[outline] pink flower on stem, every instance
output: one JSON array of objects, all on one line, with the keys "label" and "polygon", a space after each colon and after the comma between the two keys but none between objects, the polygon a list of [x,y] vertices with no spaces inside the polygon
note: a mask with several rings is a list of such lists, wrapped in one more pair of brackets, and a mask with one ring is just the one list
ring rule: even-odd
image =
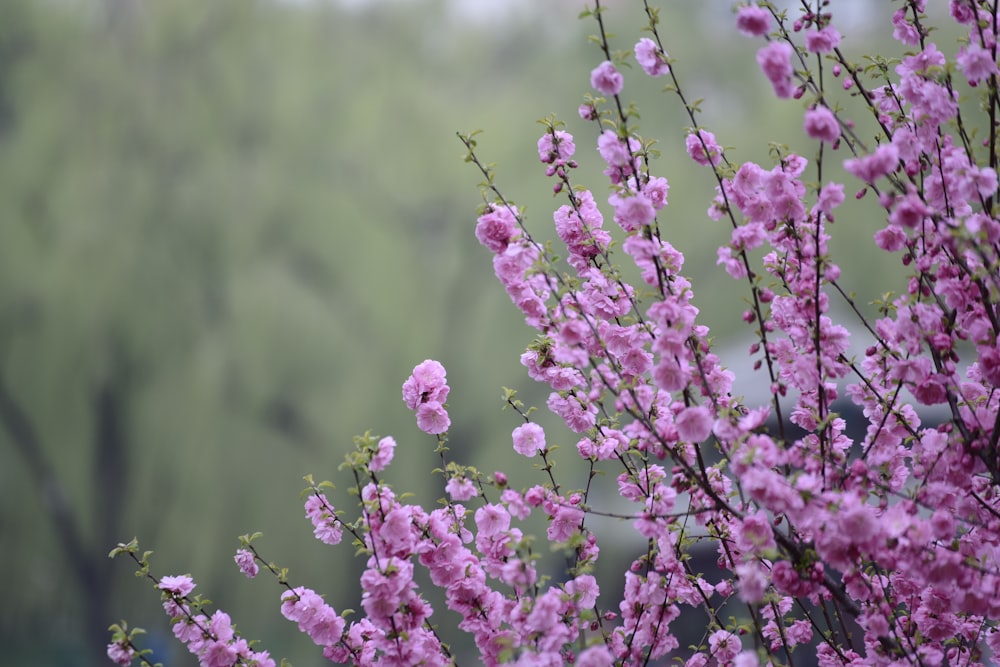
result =
[{"label": "pink flower on stem", "polygon": [[564,131],[557,130],[544,133],[539,139],[537,145],[539,158],[542,163],[553,164],[557,166],[567,164],[575,152],[575,145],[572,135]]},{"label": "pink flower on stem", "polygon": [[806,34],[805,41],[806,48],[809,52],[821,54],[831,52],[840,44],[841,36],[837,30],[829,25],[820,30],[812,31]]},{"label": "pink flower on stem", "polygon": [[747,5],[739,7],[736,23],[737,28],[740,32],[749,37],[758,37],[766,35],[771,30],[771,13],[765,8],[755,5]]},{"label": "pink flower on stem", "polygon": [[513,447],[516,452],[524,456],[531,457],[546,449],[546,442],[544,430],[541,426],[533,422],[528,422],[515,428],[512,433]]},{"label": "pink flower on stem", "polygon": [[682,409],[675,419],[678,434],[682,440],[693,443],[699,443],[708,438],[712,431],[713,417],[710,409],[706,406],[694,406]]},{"label": "pink flower on stem", "polygon": [[122,642],[113,642],[108,644],[107,649],[107,655],[114,663],[123,667],[128,667],[133,661],[136,656],[136,652],[131,645],[127,645]]},{"label": "pink flower on stem", "polygon": [[440,362],[433,360],[425,360],[416,366],[411,375],[403,385],[403,395],[404,401],[408,408],[415,410],[421,403],[432,402],[442,403],[446,401],[449,392],[449,388],[446,382],[446,370]]},{"label": "pink flower on stem", "polygon": [[669,73],[670,69],[669,65],[666,61],[666,56],[652,39],[648,38],[642,38],[637,43],[634,48],[636,60],[648,76],[655,77],[662,76]]},{"label": "pink flower on stem", "polygon": [[757,53],[757,61],[763,72],[772,85],[775,95],[780,98],[786,99],[792,97],[793,91],[792,79],[794,71],[791,61],[793,49],[787,42],[772,41],[766,46],[761,48]]},{"label": "pink flower on stem", "polygon": [[477,495],[477,491],[474,483],[470,480],[464,477],[451,477],[444,488],[453,501],[458,502],[463,502],[469,500]]},{"label": "pink flower on stem", "polygon": [[890,174],[898,167],[899,153],[895,145],[891,144],[882,144],[872,153],[862,157],[845,160],[844,165],[845,170],[866,183],[871,184],[880,177]]},{"label": "pink flower on stem", "polygon": [[450,427],[450,418],[443,404],[448,396],[450,389],[446,382],[446,372],[444,366],[434,360],[426,360],[415,367],[412,374],[403,384],[402,391],[404,402],[411,410],[415,410],[418,427],[426,433],[435,435],[443,433]]},{"label": "pink flower on stem", "polygon": [[840,136],[840,126],[834,113],[826,107],[822,106],[818,106],[806,111],[804,119],[804,129],[806,133],[810,138],[826,142],[831,144],[836,143]]},{"label": "pink flower on stem", "polygon": [[185,597],[191,593],[196,586],[191,577],[186,575],[180,575],[176,576],[165,576],[160,579],[157,587],[178,597]]},{"label": "pink flower on stem", "polygon": [[325,495],[313,493],[309,495],[304,504],[307,518],[311,521],[314,527],[314,534],[317,539],[326,544],[331,545],[339,544],[342,539],[342,530],[330,504]]},{"label": "pink flower on stem", "polygon": [[241,548],[235,554],[234,559],[240,571],[248,578],[252,579],[258,574],[259,568],[253,553],[246,549]]},{"label": "pink flower on stem", "polygon": [[446,432],[450,426],[450,417],[441,403],[431,401],[419,405],[416,411],[416,415],[418,428],[428,434],[437,435]]},{"label": "pink flower on stem", "polygon": [[685,142],[687,153],[695,162],[702,166],[717,165],[721,162],[721,149],[717,142],[714,134],[708,131],[700,129],[693,133],[686,136]]},{"label": "pink flower on stem", "polygon": [[492,206],[486,213],[478,217],[475,233],[477,240],[494,253],[501,253],[506,249],[510,241],[517,231],[517,219],[509,206]]},{"label": "pink flower on stem", "polygon": [[378,444],[376,452],[373,456],[369,464],[369,469],[376,472],[384,470],[393,460],[396,444],[395,440],[390,435],[381,439]]},{"label": "pink flower on stem", "polygon": [[997,73],[997,65],[989,52],[977,44],[973,43],[962,48],[955,59],[960,70],[970,84],[975,85],[987,79]]},{"label": "pink flower on stem", "polygon": [[592,87],[603,95],[610,96],[614,96],[621,92],[623,85],[623,78],[621,74],[610,61],[605,61],[592,71],[590,80]]}]

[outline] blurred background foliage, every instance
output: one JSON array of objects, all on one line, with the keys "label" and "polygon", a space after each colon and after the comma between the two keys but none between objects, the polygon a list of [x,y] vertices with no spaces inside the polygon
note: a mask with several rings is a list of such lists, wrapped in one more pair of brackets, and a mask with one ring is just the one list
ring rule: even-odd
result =
[{"label": "blurred background foliage", "polygon": [[[335,501],[351,513],[353,506],[337,468],[356,433],[394,434],[400,445],[390,479],[428,505],[443,494],[441,478],[431,476],[433,442],[418,432],[398,393],[413,365],[430,356],[445,363],[452,386],[452,457],[486,471],[514,468],[508,435],[519,420],[501,411],[500,386],[517,387],[528,404],[544,405],[545,392],[532,386],[516,359],[532,337],[494,278],[489,254],[473,237],[479,175],[465,163],[455,132],[483,128],[481,158],[498,164],[498,182],[542,238],[551,235],[552,194],[536,157],[537,119],[556,112],[578,135],[581,180],[604,198],[592,127],[580,124],[575,112],[601,54],[585,39],[594,26],[576,21],[578,3],[463,3],[445,1],[352,3],[251,0],[94,1],[4,0],[0,8],[0,529],[4,602],[0,607],[0,663],[44,665],[102,665],[107,625],[123,618],[150,631],[149,643],[168,664],[195,664],[169,637],[168,625],[147,582],[132,580],[130,563],[105,557],[114,544],[138,535],[158,574],[192,573],[204,594],[230,612],[246,636],[297,665],[321,663],[319,652],[277,613],[279,589],[272,580],[242,581],[232,561],[239,534],[262,530],[261,552],[291,570],[292,581],[323,591],[337,608],[360,608],[352,548],[330,549],[313,541],[298,498],[306,472],[338,484]],[[801,143],[801,104],[774,105],[753,62],[754,42],[708,38],[731,21],[729,3],[663,2],[663,33],[690,98],[705,97],[703,121],[739,160],[769,161],[764,137]],[[728,239],[728,229],[705,218],[714,182],[682,154],[685,118],[676,99],[631,69],[625,93],[639,102],[641,134],[662,139],[656,171],[672,181],[671,203],[662,218],[669,239],[686,253],[701,307],[722,343],[738,339],[741,292],[715,266],[715,247]],[[870,221],[844,216],[851,256],[844,272],[863,285],[884,270],[856,243],[877,229]],[[618,48],[630,49],[641,26],[640,11],[612,13]],[[571,449],[575,439],[552,425],[550,440]],[[540,482],[529,469],[513,477],[516,486]]]}]

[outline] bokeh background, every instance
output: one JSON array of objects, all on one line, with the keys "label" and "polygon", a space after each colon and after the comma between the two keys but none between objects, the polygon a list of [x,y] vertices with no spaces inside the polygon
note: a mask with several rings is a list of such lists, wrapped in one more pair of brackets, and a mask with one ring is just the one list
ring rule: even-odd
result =
[{"label": "bokeh background", "polygon": [[[517,388],[526,403],[544,406],[545,392],[533,386],[516,360],[532,337],[494,278],[489,255],[473,238],[480,175],[466,163],[455,132],[482,128],[480,155],[497,166],[498,183],[541,237],[549,237],[554,200],[535,151],[539,119],[555,112],[578,136],[581,181],[605,196],[592,130],[574,114],[601,54],[586,38],[594,24],[576,19],[582,3],[569,0],[442,0],[321,2],[268,0],[3,0],[0,4],[0,563],[0,663],[12,665],[103,665],[108,624],[122,620],[145,627],[156,658],[170,665],[196,664],[171,638],[156,594],[127,561],[106,558],[114,544],[137,536],[159,574],[191,573],[203,594],[231,613],[245,635],[298,666],[322,663],[320,653],[278,613],[279,587],[269,577],[244,581],[231,560],[240,534],[263,531],[259,548],[300,583],[322,591],[337,608],[360,608],[357,563],[348,544],[333,550],[314,541],[299,500],[305,473],[337,483],[336,502],[351,513],[353,506],[337,468],[357,433],[392,434],[400,444],[389,479],[430,506],[443,494],[429,438],[418,432],[400,399],[400,385],[415,364],[430,356],[446,364],[451,385],[452,457],[488,471],[505,468],[521,486],[542,480],[509,450],[516,416],[501,410],[501,386]],[[732,150],[730,159],[768,161],[768,139],[814,153],[801,132],[801,103],[775,104],[752,56],[759,45],[735,34],[729,1],[663,1],[663,34],[689,98],[704,98],[702,123]],[[714,182],[682,153],[686,119],[675,97],[634,69],[626,72],[626,97],[639,102],[641,134],[661,140],[655,171],[671,180],[671,201],[661,218],[669,240],[686,253],[699,304],[721,347],[745,348],[740,289],[715,267],[715,247],[728,239],[728,229],[705,218]],[[846,209],[837,222],[845,282],[866,303],[891,266],[868,247],[878,221]],[[842,1],[852,18],[846,48],[860,53],[888,4]],[[616,48],[630,49],[643,23],[637,2],[616,2],[607,18]],[[570,453],[575,439],[552,423],[549,438]],[[630,554],[608,545],[609,564]]]}]

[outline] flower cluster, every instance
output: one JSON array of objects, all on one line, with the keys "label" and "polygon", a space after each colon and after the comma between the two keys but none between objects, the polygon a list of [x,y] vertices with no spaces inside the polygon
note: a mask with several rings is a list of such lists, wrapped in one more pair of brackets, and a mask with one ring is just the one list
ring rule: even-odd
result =
[{"label": "flower cluster", "polygon": [[446,380],[446,371],[438,361],[426,360],[415,367],[412,374],[402,386],[403,399],[409,409],[416,411],[418,428],[429,434],[441,434],[448,430],[451,421],[444,405],[450,390]]},{"label": "flower cluster", "polygon": [[[578,182],[579,142],[553,117],[536,143],[543,173],[563,199],[552,215],[563,258],[529,231],[523,214],[497,189],[495,174],[478,160],[471,137],[461,137],[486,183],[475,235],[492,255],[495,274],[536,337],[519,359],[530,378],[546,387],[546,408],[565,424],[567,434],[547,433],[510,389],[504,398],[522,419],[509,440],[516,454],[535,460],[540,482],[518,491],[501,471],[489,476],[446,459],[449,389],[443,364],[429,359],[416,366],[401,391],[421,431],[436,436],[447,498],[433,510],[408,502],[382,479],[397,444],[393,438],[360,437],[346,464],[353,471],[361,516],[346,524],[311,478],[305,508],[318,540],[335,545],[347,529],[367,561],[361,579],[363,616],[347,622],[309,588],[288,585],[284,572],[267,565],[285,587],[280,610],[334,662],[358,665],[450,665],[458,662],[419,581],[434,586],[485,665],[641,665],[680,658],[686,666],[789,664],[806,653],[820,666],[987,664],[1000,653],[1000,221],[995,217],[1000,153],[996,6],[981,0],[950,0],[950,15],[967,33],[951,56],[931,41],[923,0],[906,0],[892,18],[892,34],[909,51],[893,68],[877,57],[864,67],[844,56],[829,2],[807,3],[794,21],[767,3],[740,5],[735,30],[763,42],[756,55],[764,83],[778,99],[800,99],[803,135],[814,142],[816,159],[775,147],[772,164],[734,163],[683,92],[676,62],[667,57],[656,12],[645,2],[648,32],[632,48],[639,76],[667,77],[690,121],[683,157],[709,173],[717,186],[708,217],[727,226],[716,262],[746,290],[748,307],[740,318],[749,328],[755,380],[769,390],[762,404],[740,397],[700,318],[682,255],[665,237],[669,182],[655,171],[653,144],[637,135],[633,108],[623,105],[628,56],[610,46],[600,1],[583,15],[597,17],[602,56],[589,81],[602,98],[587,97],[578,114],[596,137],[591,154],[603,169],[607,198]],[[870,229],[877,248],[897,256],[910,274],[900,290],[880,295],[871,316],[842,287],[829,242],[848,187],[870,203],[882,222]],[[192,601],[190,577],[165,577],[157,582],[178,636],[205,665],[270,663],[235,634],[225,613],[206,614]],[[620,598],[593,575],[601,553],[597,516],[626,520],[641,547],[617,583]],[[551,459],[558,442],[568,436],[590,474],[574,489],[558,478]],[[555,572],[534,552],[523,523],[534,515],[546,520],[545,538],[563,558]],[[869,141],[835,96],[857,96],[877,130]],[[108,656],[125,665],[138,655],[129,635],[117,626]],[[961,104],[968,94],[982,94],[986,138],[973,133],[974,114]],[[256,576],[259,557],[247,540],[234,559],[246,576]],[[825,182],[823,164],[838,150],[845,180]],[[698,572],[691,558],[710,544],[716,571]],[[681,638],[684,616],[703,626],[701,638]],[[844,402],[857,406],[862,424],[848,424]],[[618,248],[635,264],[623,271]],[[604,201],[615,225],[605,229]],[[854,356],[851,337],[866,340]]]}]

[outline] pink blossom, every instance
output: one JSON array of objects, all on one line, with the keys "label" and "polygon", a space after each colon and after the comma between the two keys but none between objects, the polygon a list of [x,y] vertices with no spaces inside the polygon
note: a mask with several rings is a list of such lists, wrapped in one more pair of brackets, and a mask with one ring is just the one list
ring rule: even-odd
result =
[{"label": "pink blossom", "polygon": [[714,134],[708,131],[699,129],[697,132],[687,135],[685,142],[688,155],[697,163],[702,166],[717,165],[722,161],[721,149],[717,143]]},{"label": "pink blossom", "polygon": [[504,251],[517,230],[517,220],[513,211],[507,206],[495,206],[478,218],[475,234],[480,243],[495,253],[500,253]]},{"label": "pink blossom", "polygon": [[643,193],[649,199],[652,204],[654,209],[658,211],[666,206],[668,202],[669,184],[667,179],[663,177],[655,177],[650,179],[643,189]]},{"label": "pink blossom", "polygon": [[453,501],[459,502],[463,502],[475,497],[477,492],[475,485],[472,481],[464,477],[451,477],[446,484],[445,489]]},{"label": "pink blossom", "polygon": [[741,642],[738,636],[726,630],[717,630],[710,635],[708,640],[710,649],[717,660],[721,663],[725,663],[733,659],[740,651],[742,647]]},{"label": "pink blossom", "polygon": [[766,35],[771,29],[771,13],[766,9],[757,5],[744,5],[739,8],[737,16],[736,25],[738,30],[745,35],[751,37],[758,37]]},{"label": "pink blossom", "polygon": [[403,396],[405,404],[412,410],[416,410],[419,404],[429,402],[445,403],[450,389],[446,383],[446,370],[440,362],[428,359],[417,365],[410,376],[403,385]]},{"label": "pink blossom", "polygon": [[191,593],[196,586],[191,577],[186,575],[179,575],[177,576],[166,576],[162,577],[157,585],[158,588],[179,597],[185,597]]},{"label": "pink blossom", "polygon": [[757,51],[757,61],[763,72],[772,85],[775,95],[780,98],[790,98],[793,92],[792,79],[794,71],[791,61],[793,50],[788,43],[777,41],[773,41]]},{"label": "pink blossom", "polygon": [[644,194],[639,193],[623,197],[616,194],[611,195],[609,201],[615,209],[614,221],[625,231],[636,231],[649,224],[654,220],[656,213],[652,203]]},{"label": "pink blossom", "polygon": [[612,130],[606,128],[598,138],[598,149],[601,156],[610,167],[624,167],[628,166],[632,158],[630,154],[629,146]]},{"label": "pink blossom", "polygon": [[607,667],[614,664],[614,658],[606,646],[602,645],[596,645],[588,648],[584,650],[577,656],[576,667]]},{"label": "pink blossom", "polygon": [[592,87],[603,95],[610,96],[614,96],[621,92],[623,85],[623,78],[620,73],[610,61],[605,61],[591,72],[591,83]]},{"label": "pink blossom", "polygon": [[342,538],[342,530],[330,504],[325,495],[313,493],[308,496],[305,502],[306,517],[310,519],[314,527],[314,534],[317,539],[326,544],[333,545],[339,544]]},{"label": "pink blossom", "polygon": [[997,73],[997,66],[991,54],[976,43],[971,43],[960,50],[955,59],[961,72],[971,84],[977,84],[989,78]]},{"label": "pink blossom", "polygon": [[114,663],[123,667],[128,667],[133,661],[136,656],[136,652],[131,646],[118,642],[112,642],[107,645],[107,655]]},{"label": "pink blossom", "polygon": [[564,131],[555,130],[544,134],[539,139],[537,145],[539,158],[542,163],[558,165],[566,164],[575,152],[575,145],[572,135]]},{"label": "pink blossom", "polygon": [[818,106],[806,111],[804,121],[804,128],[806,133],[810,138],[820,140],[832,144],[836,142],[840,136],[840,126],[834,113],[826,107],[822,106]]},{"label": "pink blossom", "polygon": [[419,429],[426,433],[434,435],[440,434],[445,432],[449,429],[451,422],[448,414],[443,405],[435,401],[431,401],[420,404],[416,411],[417,424]]},{"label": "pink blossom", "polygon": [[238,566],[239,570],[248,578],[252,579],[258,574],[259,568],[254,557],[253,553],[246,549],[241,548],[236,553],[234,560]]},{"label": "pink blossom", "polygon": [[682,409],[675,419],[678,434],[683,440],[693,443],[699,443],[707,439],[711,433],[714,419],[709,408],[705,406],[695,406]]},{"label": "pink blossom", "polygon": [[524,456],[531,457],[546,449],[546,442],[544,430],[541,426],[533,422],[527,422],[514,429],[512,433],[513,447],[516,452]]},{"label": "pink blossom", "polygon": [[897,168],[899,156],[897,148],[892,144],[881,144],[874,152],[866,156],[845,160],[844,167],[848,172],[866,183],[872,183],[879,178],[893,172]]},{"label": "pink blossom", "polygon": [[378,442],[377,449],[369,464],[369,469],[376,472],[382,471],[390,464],[393,459],[396,442],[390,435],[383,438]]},{"label": "pink blossom", "polygon": [[806,34],[805,39],[806,48],[809,52],[822,54],[831,52],[840,44],[841,36],[836,29],[829,25],[819,30],[811,31]]},{"label": "pink blossom", "polygon": [[655,77],[662,76],[669,73],[670,69],[665,56],[653,40],[649,38],[642,38],[635,44],[634,51],[636,60],[648,76]]}]

